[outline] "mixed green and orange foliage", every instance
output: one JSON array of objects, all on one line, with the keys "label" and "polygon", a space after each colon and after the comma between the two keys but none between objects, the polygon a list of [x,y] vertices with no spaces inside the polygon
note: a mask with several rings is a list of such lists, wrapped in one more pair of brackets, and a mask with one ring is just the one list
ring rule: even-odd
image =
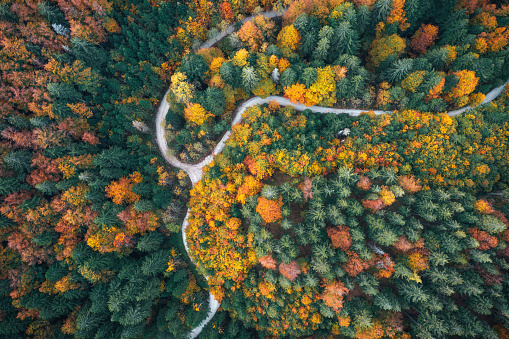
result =
[{"label": "mixed green and orange foliage", "polygon": [[[403,320],[404,313],[383,304],[398,294],[413,301],[417,289],[424,300],[433,300],[428,291],[442,286],[432,276],[442,264],[469,280],[471,259],[461,253],[469,253],[475,258],[500,256],[508,224],[503,212],[486,200],[473,198],[468,192],[492,189],[493,185],[507,185],[507,180],[498,175],[509,163],[503,149],[507,143],[507,121],[494,106],[482,108],[460,117],[405,111],[379,117],[368,113],[355,118],[344,115],[320,115],[272,104],[247,108],[239,125],[235,125],[225,148],[205,170],[204,178],[193,188],[187,237],[191,255],[208,274],[211,291],[234,318],[266,335],[277,336],[300,336],[318,333],[354,334],[358,337],[408,336],[409,320]],[[453,140],[467,131],[471,135],[485,128],[490,132],[473,144],[459,144]],[[474,299],[455,291],[440,291],[442,297],[472,305]],[[343,140],[335,137],[338,128],[350,128],[350,135]],[[479,266],[476,272],[487,281],[498,281]],[[459,319],[462,313],[445,311],[440,316],[450,315]],[[493,125],[488,114],[505,120]],[[361,323],[367,313],[371,320],[366,326]],[[442,253],[448,253],[447,261],[440,263]],[[423,301],[418,301],[421,308],[431,307]],[[476,219],[484,226],[472,227]],[[445,228],[448,222],[454,223],[455,228]]]}]

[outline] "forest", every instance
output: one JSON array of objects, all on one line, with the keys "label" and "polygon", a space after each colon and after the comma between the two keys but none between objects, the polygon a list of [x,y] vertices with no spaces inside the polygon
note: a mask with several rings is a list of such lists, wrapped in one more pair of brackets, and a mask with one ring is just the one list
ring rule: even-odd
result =
[{"label": "forest", "polygon": [[[51,0],[3,0],[0,9],[0,338],[298,338],[509,338],[509,84],[493,102],[488,93],[509,80],[509,6],[502,0]],[[170,158],[185,164],[200,164],[211,154],[215,155],[195,185],[185,167],[171,165]],[[273,100],[239,111],[239,105],[253,98],[286,98],[292,105],[282,105]],[[315,113],[315,107],[363,110],[362,114]],[[170,104],[161,126],[154,122],[164,102]],[[158,142],[159,129],[170,151],[162,154]],[[229,136],[221,153],[213,153],[222,137]],[[452,116],[446,113],[470,106],[464,113]],[[213,299],[221,304],[217,313],[211,312]],[[232,119],[242,113],[242,121],[232,126]]]}]

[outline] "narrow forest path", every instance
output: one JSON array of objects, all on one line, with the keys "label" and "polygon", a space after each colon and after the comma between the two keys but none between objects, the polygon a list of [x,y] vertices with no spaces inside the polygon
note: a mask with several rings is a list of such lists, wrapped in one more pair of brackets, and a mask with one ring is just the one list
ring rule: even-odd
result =
[{"label": "narrow forest path", "polygon": [[[165,136],[165,126],[163,122],[170,107],[166,99],[169,89],[168,89],[159,106],[156,116],[155,123],[156,139],[161,154],[169,164],[177,168],[182,169],[187,172],[191,180],[193,186],[201,180],[203,173],[202,169],[212,161],[214,156],[222,152],[232,131],[227,131],[218,143],[211,154],[199,163],[194,165],[183,163],[174,156],[170,155],[169,150]],[[242,121],[242,113],[249,107],[274,101],[283,106],[291,105],[300,111],[308,109],[315,113],[323,113],[346,114],[353,116],[357,116],[364,112],[372,111],[377,115],[393,113],[390,111],[375,110],[363,109],[341,109],[316,106],[306,106],[303,104],[295,104],[286,98],[278,96],[270,96],[264,99],[259,97],[254,97],[241,104],[235,111],[231,126]],[[210,309],[207,318],[197,327],[192,330],[189,334],[190,339],[198,337],[204,327],[214,316],[220,306],[219,302],[215,299],[213,295],[209,293],[209,303]],[[235,30],[232,24],[228,28],[220,33],[215,37],[202,44],[200,48],[209,48]],[[490,91],[482,102],[482,104],[489,103],[498,97],[504,91],[504,87],[509,83],[509,79],[504,84]],[[249,17],[240,22],[244,23],[251,20],[257,16],[262,15],[268,18],[273,18],[284,15],[282,12],[265,12]],[[187,239],[185,231],[188,225],[187,219],[189,214],[188,210],[181,229],[183,241],[186,251],[189,257],[189,251],[187,243]],[[460,109],[448,112],[448,116],[456,116],[473,107],[467,106]]]}]

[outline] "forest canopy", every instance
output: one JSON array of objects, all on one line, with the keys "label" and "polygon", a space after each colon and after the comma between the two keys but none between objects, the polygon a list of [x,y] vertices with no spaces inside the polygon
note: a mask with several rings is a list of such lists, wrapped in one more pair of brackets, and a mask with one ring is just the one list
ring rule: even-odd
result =
[{"label": "forest canopy", "polygon": [[[405,111],[382,116],[366,114],[359,117],[296,111],[290,106],[280,107],[275,101],[263,106],[254,106],[247,109],[240,124],[235,125],[225,148],[206,169],[203,179],[191,190],[189,226],[186,232],[191,255],[208,276],[211,291],[233,317],[269,336],[303,336],[329,333],[356,338],[460,336],[471,337],[488,334],[495,338],[505,322],[503,314],[507,307],[505,282],[507,271],[508,201],[474,193],[486,191],[483,182],[506,186],[508,177],[495,174],[507,169],[507,160],[491,162],[489,158],[507,149],[508,144],[492,147],[489,156],[475,150],[479,163],[470,162],[466,145],[450,142],[428,144],[425,140],[447,140],[461,132],[465,122],[473,135],[476,128],[484,129],[483,118],[496,115],[496,109],[477,110],[453,119],[446,115]],[[488,129],[495,133],[499,126],[507,136],[509,118],[503,113],[504,118]],[[384,125],[388,142],[373,141]],[[349,138],[337,137],[337,130],[351,129]],[[450,154],[454,161],[446,160],[436,154]],[[448,165],[435,166],[436,161],[445,161]],[[413,123],[421,124],[422,129],[414,130]],[[405,141],[409,132],[414,134],[410,141]],[[471,119],[477,121],[476,125],[467,123]],[[461,170],[467,162],[471,168]],[[425,165],[438,167],[432,171]]]},{"label": "forest canopy", "polygon": [[[509,337],[507,280],[508,148],[508,88],[490,104],[481,104],[492,89],[504,84],[509,76],[509,6],[500,0],[244,0],[177,1],[171,0],[2,0],[0,11],[0,338],[180,338],[196,332],[202,338],[329,336],[358,338]],[[239,105],[251,97],[283,96],[293,104],[367,110],[360,116],[321,114],[272,103],[248,108],[241,123],[230,127]],[[232,133],[224,149],[204,171],[204,177],[193,187],[186,169],[167,164],[201,162],[230,129]],[[165,100],[170,106],[161,127],[153,123]],[[169,148],[168,154],[162,154],[156,143],[160,130]],[[453,118],[444,113],[468,105],[473,108]],[[222,305],[211,321],[204,321],[214,307],[213,296]],[[182,231],[187,209],[189,213],[186,245]],[[371,110],[388,112],[377,116]]]}]

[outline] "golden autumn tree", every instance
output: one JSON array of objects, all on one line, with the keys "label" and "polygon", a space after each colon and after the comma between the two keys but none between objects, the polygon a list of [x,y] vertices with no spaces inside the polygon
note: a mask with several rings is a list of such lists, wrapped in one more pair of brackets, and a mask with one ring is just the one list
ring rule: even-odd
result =
[{"label": "golden autumn tree", "polygon": [[184,116],[187,122],[199,126],[205,123],[210,121],[210,120],[214,115],[210,112],[205,110],[200,104],[196,103],[191,103],[186,106],[184,112]]},{"label": "golden autumn tree", "polygon": [[268,77],[267,77],[260,80],[258,86],[254,89],[252,91],[253,94],[260,97],[265,98],[268,96],[273,95],[277,95],[279,92],[276,87],[276,84]]},{"label": "golden autumn tree", "polygon": [[291,51],[295,51],[301,43],[301,38],[299,33],[292,24],[284,27],[280,32],[277,37],[277,45],[282,49],[290,49]]},{"label": "golden autumn tree", "polygon": [[479,79],[474,71],[464,70],[453,72],[453,74],[457,76],[459,80],[456,86],[452,88],[450,93],[449,93],[444,97],[450,102],[455,102],[456,106],[462,106],[468,103],[468,97],[475,89],[478,83]]},{"label": "golden autumn tree", "polygon": [[416,273],[420,272],[429,268],[428,259],[428,257],[423,255],[423,254],[417,252],[410,254],[407,258],[407,264],[410,269]]},{"label": "golden autumn tree", "polygon": [[392,204],[396,200],[395,197],[394,193],[386,186],[382,186],[382,187],[379,193],[380,194],[380,198],[385,206],[388,206]]},{"label": "golden autumn tree", "polygon": [[247,60],[248,55],[249,57],[249,52],[245,49],[243,48],[238,51],[235,54],[232,60],[233,65],[237,66],[243,68],[241,67],[249,66],[249,62]]},{"label": "golden autumn tree", "polygon": [[263,185],[260,181],[259,181],[253,176],[249,175],[244,177],[243,183],[238,189],[237,195],[236,198],[240,203],[245,204],[246,200],[246,198],[254,195],[258,193],[261,189]]},{"label": "golden autumn tree", "polygon": [[418,90],[417,89],[421,84],[424,79],[424,76],[425,72],[423,71],[417,71],[409,74],[401,83],[401,87],[402,87],[408,91],[414,93]]},{"label": "golden autumn tree", "polygon": [[176,72],[171,78],[170,90],[174,96],[177,102],[185,103],[189,103],[193,95],[194,91],[194,86],[193,86],[187,82],[187,77],[184,73]]},{"label": "golden autumn tree", "polygon": [[336,96],[336,87],[335,74],[330,66],[325,66],[327,67],[317,69],[317,77],[314,83],[310,86],[308,90],[305,94],[305,102],[306,106],[311,106],[319,104],[319,105],[329,107],[334,105],[337,101]]},{"label": "golden autumn tree", "polygon": [[405,40],[396,34],[393,34],[389,36],[383,36],[379,38],[374,39],[370,47],[369,54],[370,59],[370,64],[375,67],[378,67],[382,61],[386,60],[391,54],[397,54],[398,56],[402,54],[406,47]]},{"label": "golden autumn tree", "polygon": [[306,88],[304,84],[297,83],[290,86],[288,86],[284,87],[284,97],[288,98],[292,103],[299,104],[303,104],[305,101]]}]

